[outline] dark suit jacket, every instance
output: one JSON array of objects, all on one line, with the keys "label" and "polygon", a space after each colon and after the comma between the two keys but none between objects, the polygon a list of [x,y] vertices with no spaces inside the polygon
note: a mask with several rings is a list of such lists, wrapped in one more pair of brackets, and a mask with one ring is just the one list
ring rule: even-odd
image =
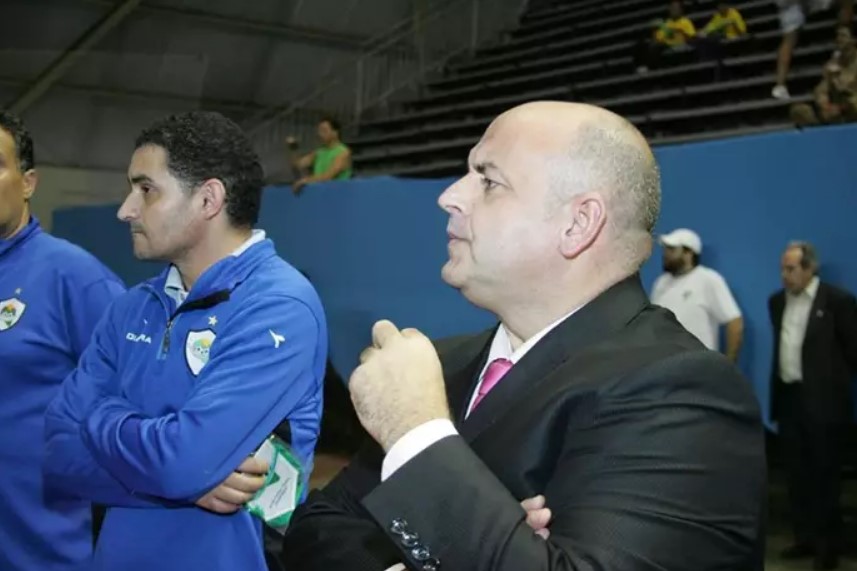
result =
[{"label": "dark suit jacket", "polygon": [[[820,420],[839,422],[847,421],[852,415],[850,396],[851,381],[857,371],[857,303],[854,296],[843,290],[822,282],[819,287],[810,314],[802,350],[803,403],[811,417]],[[771,379],[772,419],[778,417],[783,384],[779,376],[779,356],[781,325],[786,301],[785,292],[781,290],[769,298],[769,311],[774,333],[773,355]]]},{"label": "dark suit jacket", "polygon": [[[451,408],[460,435],[441,440],[403,466],[388,481],[380,484],[381,451],[376,447],[363,453],[323,491],[313,493],[297,513],[284,541],[283,557],[286,571],[383,570],[401,560],[411,569],[432,571],[418,559],[435,557],[446,571],[622,570],[688,571],[761,569],[762,519],[766,484],[763,432],[757,403],[748,383],[720,354],[707,350],[666,311],[650,304],[635,275],[610,289],[555,328],[515,365],[466,421],[463,415],[488,352],[492,331],[459,343],[441,356]],[[520,500],[543,493],[553,513],[550,541],[539,539],[525,523]],[[404,524],[411,536],[397,535]]]}]

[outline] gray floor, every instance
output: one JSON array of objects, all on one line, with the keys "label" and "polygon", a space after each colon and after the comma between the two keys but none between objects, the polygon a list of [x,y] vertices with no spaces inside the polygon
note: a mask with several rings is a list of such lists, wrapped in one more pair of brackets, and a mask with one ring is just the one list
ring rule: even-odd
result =
[{"label": "gray floor", "polygon": [[[770,526],[767,547],[766,571],[795,571],[812,570],[812,561],[783,561],[777,555],[791,543],[791,536],[789,528],[785,487],[781,484],[781,478],[779,474],[773,473],[772,478],[770,512]],[[845,483],[843,498],[843,505],[845,509],[846,539],[846,552],[840,563],[839,571],[857,571],[857,481],[851,479]]]},{"label": "gray floor", "polygon": [[[790,539],[786,534],[775,534],[768,537],[768,554],[765,567],[766,571],[808,571],[812,570],[812,560],[798,561],[783,561],[778,557],[778,553],[788,546]],[[857,559],[852,553],[841,560],[838,571],[857,571]]]}]

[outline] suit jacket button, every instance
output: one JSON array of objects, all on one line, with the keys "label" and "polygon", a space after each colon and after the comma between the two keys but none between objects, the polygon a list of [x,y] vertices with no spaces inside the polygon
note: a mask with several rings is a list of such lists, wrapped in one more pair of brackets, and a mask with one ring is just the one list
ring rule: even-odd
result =
[{"label": "suit jacket button", "polygon": [[422,567],[423,571],[438,571],[440,568],[440,561],[435,558],[431,558],[424,562]]},{"label": "suit jacket button", "polygon": [[404,547],[408,548],[412,548],[418,546],[419,542],[419,535],[416,533],[404,532],[401,536],[401,542]]},{"label": "suit jacket button", "polygon": [[422,563],[426,562],[431,558],[431,554],[428,548],[422,545],[418,545],[411,550],[411,554],[413,558]]},{"label": "suit jacket button", "polygon": [[401,535],[407,532],[408,528],[408,524],[405,520],[397,518],[393,520],[391,526],[390,530],[393,534],[397,535]]}]

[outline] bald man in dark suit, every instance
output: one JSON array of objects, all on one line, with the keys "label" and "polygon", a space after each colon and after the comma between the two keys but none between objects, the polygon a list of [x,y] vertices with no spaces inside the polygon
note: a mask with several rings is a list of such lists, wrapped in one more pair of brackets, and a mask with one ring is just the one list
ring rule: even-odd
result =
[{"label": "bald man in dark suit", "polygon": [[[290,571],[355,570],[552,571],[583,570],[650,571],[760,570],[763,547],[762,519],[766,486],[763,432],[757,403],[748,383],[725,357],[705,348],[664,309],[651,305],[639,281],[638,269],[649,256],[660,201],[659,170],[644,138],[628,122],[600,108],[566,103],[543,102],[521,106],[499,116],[470,155],[470,172],[443,193],[438,203],[448,214],[449,259],[441,275],[471,302],[496,314],[497,327],[437,350],[423,334],[381,320],[373,329],[373,345],[364,352],[348,386],[359,418],[375,442],[324,490],[312,494],[296,515],[282,545],[285,566]],[[535,534],[519,501],[543,493],[552,516],[547,539]]]}]

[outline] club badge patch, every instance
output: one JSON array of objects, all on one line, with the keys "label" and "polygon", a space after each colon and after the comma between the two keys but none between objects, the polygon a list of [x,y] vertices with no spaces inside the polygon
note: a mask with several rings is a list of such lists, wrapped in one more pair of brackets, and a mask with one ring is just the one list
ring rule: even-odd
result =
[{"label": "club badge patch", "polygon": [[197,376],[209,360],[211,347],[216,338],[215,332],[211,330],[204,330],[202,331],[191,331],[188,333],[185,345],[185,352],[186,362],[193,375]]},{"label": "club badge patch", "polygon": [[0,332],[7,330],[14,326],[21,318],[26,308],[26,304],[15,298],[0,301]]}]

